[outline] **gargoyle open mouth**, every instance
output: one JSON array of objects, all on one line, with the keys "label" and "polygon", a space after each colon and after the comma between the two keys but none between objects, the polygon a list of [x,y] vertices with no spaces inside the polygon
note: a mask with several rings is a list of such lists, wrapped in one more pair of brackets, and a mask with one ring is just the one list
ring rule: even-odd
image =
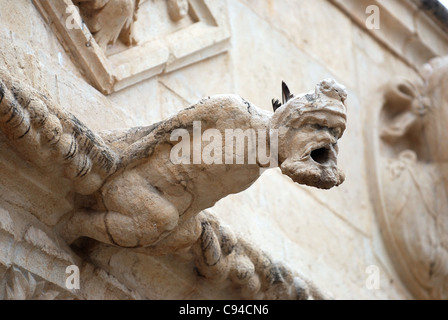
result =
[{"label": "gargoyle open mouth", "polygon": [[330,145],[326,145],[326,146],[315,149],[310,153],[310,157],[316,162],[320,164],[325,164],[329,162],[331,160],[335,160],[333,159],[332,158],[332,152]]},{"label": "gargoyle open mouth", "polygon": [[346,110],[345,101],[347,97],[346,89],[330,79],[321,82],[316,88],[315,92],[295,97],[290,92],[286,85],[282,86],[283,103],[273,99],[274,114],[271,120],[271,129],[278,130],[279,152],[280,167],[283,173],[291,178],[294,182],[325,189],[340,185],[344,180],[344,175],[337,167],[337,156],[338,152],[337,141],[341,138],[346,127]]},{"label": "gargoyle open mouth", "polygon": [[312,148],[310,152],[305,157],[300,160],[287,159],[281,166],[282,172],[290,177],[295,182],[323,189],[329,189],[340,184],[344,181],[345,177],[343,172],[337,168],[337,144],[329,143],[327,144],[321,144]]}]

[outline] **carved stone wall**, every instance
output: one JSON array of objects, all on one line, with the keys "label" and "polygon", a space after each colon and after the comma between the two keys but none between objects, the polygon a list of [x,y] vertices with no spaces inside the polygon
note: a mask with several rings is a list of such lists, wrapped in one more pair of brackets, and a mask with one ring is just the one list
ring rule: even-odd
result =
[{"label": "carved stone wall", "polygon": [[447,299],[448,295],[448,244],[446,235],[448,228],[446,181],[447,168],[446,163],[447,155],[443,147],[445,132],[443,128],[446,121],[446,106],[448,102],[445,89],[448,74],[447,64],[447,57],[433,60],[422,68],[422,80],[410,81],[404,78],[394,79],[384,87],[384,101],[381,109],[372,110],[370,140],[372,148],[369,152],[371,156],[369,163],[372,169],[371,184],[372,192],[377,200],[376,209],[384,240],[400,277],[415,297],[422,299]]},{"label": "carved stone wall", "polygon": [[[296,95],[312,90],[322,79],[333,78],[347,87],[347,117],[345,134],[339,143],[338,167],[345,172],[345,182],[329,191],[296,184],[278,169],[267,170],[248,190],[222,198],[209,210],[198,215],[199,240],[192,249],[164,255],[115,246],[88,238],[79,239],[70,245],[59,228],[79,209],[101,209],[95,197],[80,194],[68,177],[53,165],[38,167],[39,157],[24,158],[23,153],[4,131],[0,132],[0,298],[5,299],[189,299],[298,298],[387,299],[446,298],[446,240],[443,232],[446,225],[446,186],[443,154],[435,154],[443,125],[443,115],[426,117],[422,124],[413,120],[447,102],[436,84],[443,81],[446,67],[432,62],[433,73],[421,65],[432,58],[448,54],[448,38],[439,25],[417,7],[416,1],[386,2],[373,1],[381,11],[381,30],[369,30],[365,25],[367,1],[305,0],[301,1],[211,0],[101,0],[5,1],[0,12],[0,65],[19,85],[8,85],[11,101],[25,102],[14,95],[16,87],[32,88],[60,120],[73,115],[113,151],[125,142],[151,130],[148,126],[167,119],[204,98],[218,94],[235,94],[272,115],[272,98],[280,98],[283,79]],[[70,265],[79,268],[80,289],[67,288]],[[1,128],[21,126],[24,122],[8,120],[11,115],[1,113]],[[437,132],[425,131],[426,141],[417,133],[433,127]],[[21,103],[25,110],[41,110],[36,107]],[[122,131],[139,126],[146,128],[142,131]],[[398,75],[405,79],[390,85]],[[22,118],[31,122],[33,113]]]}]

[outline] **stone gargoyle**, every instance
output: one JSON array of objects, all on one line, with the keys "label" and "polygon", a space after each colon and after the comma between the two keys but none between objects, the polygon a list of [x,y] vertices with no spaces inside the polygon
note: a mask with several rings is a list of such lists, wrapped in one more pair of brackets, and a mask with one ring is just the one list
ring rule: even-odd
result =
[{"label": "stone gargoyle", "polygon": [[[282,265],[273,263],[267,256],[221,226],[218,220],[205,211],[227,195],[244,191],[259,178],[263,168],[272,167],[272,163],[259,161],[245,164],[223,163],[173,163],[170,157],[172,149],[181,142],[173,138],[173,132],[182,129],[192,134],[190,144],[194,146],[194,123],[201,123],[201,134],[208,129],[216,129],[224,136],[227,129],[254,129],[258,136],[265,139],[268,153],[276,152],[279,168],[296,183],[327,189],[342,183],[345,175],[337,168],[337,142],[344,132],[346,123],[345,89],[333,80],[324,80],[316,86],[315,92],[298,96],[291,95],[283,83],[283,103],[273,101],[274,113],[262,110],[237,95],[221,95],[205,98],[168,119],[150,126],[100,134],[94,133],[73,115],[57,105],[47,96],[11,77],[6,69],[0,69],[0,129],[10,145],[21,157],[40,170],[50,170],[72,185],[73,191],[79,196],[78,209],[67,215],[56,228],[61,236],[70,244],[80,237],[87,237],[107,244],[141,251],[151,255],[164,255],[190,248],[195,253],[198,272],[205,277],[229,278],[243,288],[245,298],[268,298],[287,299],[322,298],[323,296],[312,283],[298,276]],[[235,150],[222,148],[222,154],[235,158]],[[277,146],[269,151],[274,132]]]}]

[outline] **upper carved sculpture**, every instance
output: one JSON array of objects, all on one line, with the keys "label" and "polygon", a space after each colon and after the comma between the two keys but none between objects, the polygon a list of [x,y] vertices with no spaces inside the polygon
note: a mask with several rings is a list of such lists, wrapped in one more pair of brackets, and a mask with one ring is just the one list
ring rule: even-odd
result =
[{"label": "upper carved sculpture", "polygon": [[137,18],[137,13],[141,0],[78,0],[73,2],[79,6],[84,21],[100,47],[104,49],[110,44],[114,44],[119,39],[127,45],[135,44],[134,31],[134,25]]},{"label": "upper carved sculpture", "polygon": [[[80,8],[80,10],[84,21],[100,47],[106,49],[108,44],[114,44],[119,38],[125,45],[132,45],[136,44],[134,27],[139,7],[145,0],[77,0],[73,2]],[[166,0],[168,12],[171,20],[178,21],[187,15],[189,5],[187,0]]]},{"label": "upper carved sculpture", "polygon": [[[171,160],[171,150],[180,142],[172,139],[174,132],[180,128],[192,134],[190,144],[194,147],[195,121],[201,124],[201,135],[208,129],[215,129],[224,136],[227,129],[254,129],[258,139],[265,139],[268,153],[277,152],[279,168],[296,183],[327,189],[343,183],[344,175],[337,167],[337,142],[344,132],[346,120],[345,89],[332,80],[323,80],[312,93],[294,97],[284,84],[284,102],[274,104],[275,113],[265,112],[236,95],[222,95],[205,98],[174,116],[153,125],[97,135],[74,116],[53,103],[50,98],[10,77],[6,70],[0,68],[0,129],[12,146],[25,159],[42,170],[50,170],[66,180],[80,196],[77,203],[78,210],[69,215],[59,226],[61,233],[70,243],[80,237],[88,237],[108,244],[141,250],[147,254],[162,255],[190,248],[196,253],[196,262],[199,272],[210,275],[211,268],[222,275],[230,272],[237,283],[252,283],[253,292],[247,297],[307,298],[305,291],[310,290],[315,299],[323,296],[309,284],[304,289],[305,280],[300,280],[284,267],[274,266],[261,253],[226,233],[216,224],[216,220],[202,212],[227,195],[245,190],[257,180],[263,168],[272,165],[258,159],[254,163],[236,164],[222,163],[210,164],[202,163],[174,164]],[[291,285],[293,290],[279,289],[270,295],[260,295],[261,288],[265,293],[274,287],[280,288],[278,283]],[[235,147],[230,150],[223,148],[221,153],[236,159]],[[269,150],[274,134],[278,142],[278,150]],[[250,272],[257,275],[257,286]],[[245,150],[246,160],[249,151]],[[208,146],[202,145],[202,151]]]}]

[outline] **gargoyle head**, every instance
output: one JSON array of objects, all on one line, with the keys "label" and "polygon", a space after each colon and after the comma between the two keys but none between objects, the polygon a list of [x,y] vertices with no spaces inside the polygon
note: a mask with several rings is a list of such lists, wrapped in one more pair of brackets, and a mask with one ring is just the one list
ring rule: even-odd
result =
[{"label": "gargoyle head", "polygon": [[278,100],[273,100],[274,114],[271,120],[271,129],[276,129],[278,134],[278,158],[281,170],[295,182],[324,189],[328,189],[341,184],[345,178],[344,173],[337,168],[338,140],[342,135],[346,126],[346,109],[345,102],[347,95],[345,88],[331,79],[327,79],[320,82],[316,87],[315,92],[295,97],[291,95],[287,86],[283,82],[283,101],[282,105]]}]

